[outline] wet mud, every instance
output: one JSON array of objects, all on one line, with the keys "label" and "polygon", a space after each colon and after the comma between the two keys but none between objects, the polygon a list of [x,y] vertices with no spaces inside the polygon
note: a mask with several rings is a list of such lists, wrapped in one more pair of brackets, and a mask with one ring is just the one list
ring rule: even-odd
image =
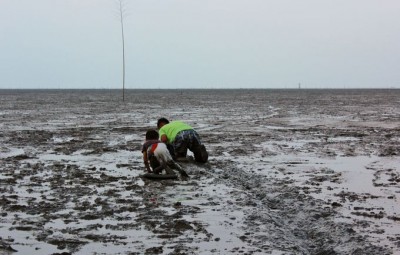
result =
[{"label": "wet mud", "polygon": [[[0,254],[313,254],[317,255],[350,254],[400,254],[400,207],[398,203],[400,188],[400,90],[163,90],[159,91],[135,90],[126,92],[126,102],[121,102],[119,91],[22,91],[2,90],[0,94],[0,206],[1,210],[0,231]],[[140,177],[145,173],[140,151],[146,129],[155,127],[159,116],[186,121],[198,131],[210,154],[208,164],[197,164],[192,159],[181,164],[190,178],[151,180]]]}]

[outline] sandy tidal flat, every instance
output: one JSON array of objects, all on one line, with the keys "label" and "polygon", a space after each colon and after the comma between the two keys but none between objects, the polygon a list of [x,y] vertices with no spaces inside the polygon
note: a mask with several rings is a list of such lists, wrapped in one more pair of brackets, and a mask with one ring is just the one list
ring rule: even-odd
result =
[{"label": "sandy tidal flat", "polygon": [[[127,92],[125,102],[121,102],[121,91],[84,90],[80,91],[26,91],[0,90],[0,210],[0,254],[329,254],[400,254],[400,90],[162,90],[158,91],[132,90]],[[155,127],[159,117],[186,121],[198,131],[210,154],[209,162],[201,166],[193,162],[181,163],[191,178],[174,180],[150,181],[139,177],[144,171],[140,150],[146,130]]]}]

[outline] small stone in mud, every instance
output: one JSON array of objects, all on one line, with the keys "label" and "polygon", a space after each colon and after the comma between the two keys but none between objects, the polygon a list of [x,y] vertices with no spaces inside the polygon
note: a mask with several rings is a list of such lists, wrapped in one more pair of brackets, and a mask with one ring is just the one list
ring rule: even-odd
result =
[{"label": "small stone in mud", "polygon": [[31,226],[18,226],[14,228],[17,230],[22,231],[30,231],[34,228]]},{"label": "small stone in mud", "polygon": [[128,164],[116,164],[116,165],[117,168],[128,167],[132,165]]},{"label": "small stone in mud", "polygon": [[[257,205],[257,203],[253,201],[249,201],[251,200],[247,201],[245,205],[248,206],[256,207]],[[270,208],[273,209],[275,208]]]},{"label": "small stone in mud", "polygon": [[400,221],[400,217],[396,216],[388,216],[388,220],[389,219],[396,221]]},{"label": "small stone in mud", "polygon": [[162,254],[163,252],[163,247],[161,246],[159,247],[154,247],[147,249],[146,248],[145,254]]},{"label": "small stone in mud", "polygon": [[383,218],[385,216],[384,212],[380,211],[379,213],[372,212],[370,213],[364,212],[360,212],[356,211],[358,212],[351,212],[351,214],[359,216],[374,218],[379,219]]},{"label": "small stone in mud", "polygon": [[316,255],[334,255],[338,254],[332,249],[328,249],[330,250],[325,250],[317,251]]},{"label": "small stone in mud", "polygon": [[222,176],[223,179],[228,179],[229,177],[229,175],[227,174],[225,174],[223,175]]}]

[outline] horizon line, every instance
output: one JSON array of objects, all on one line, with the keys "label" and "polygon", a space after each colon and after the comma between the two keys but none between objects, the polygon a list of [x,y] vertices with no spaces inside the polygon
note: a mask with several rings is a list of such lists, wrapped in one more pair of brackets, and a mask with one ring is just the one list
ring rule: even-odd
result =
[{"label": "horizon line", "polygon": [[[324,88],[318,87],[312,87],[306,88],[308,87],[297,88],[293,87],[289,88],[267,88],[252,87],[248,88],[125,88],[125,91],[130,90],[355,90],[362,89],[381,90],[385,90],[400,89],[400,87],[328,87]],[[120,88],[0,88],[0,90],[114,90],[118,91],[123,89]]]}]

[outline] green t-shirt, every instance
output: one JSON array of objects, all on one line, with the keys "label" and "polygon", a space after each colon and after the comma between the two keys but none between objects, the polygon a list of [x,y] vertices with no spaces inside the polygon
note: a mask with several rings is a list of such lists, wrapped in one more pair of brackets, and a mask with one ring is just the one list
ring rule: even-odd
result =
[{"label": "green t-shirt", "polygon": [[184,130],[189,130],[193,129],[192,127],[180,121],[171,121],[170,123],[165,125],[160,129],[159,128],[159,133],[160,139],[162,135],[166,135],[169,143],[173,143],[178,133]]}]

